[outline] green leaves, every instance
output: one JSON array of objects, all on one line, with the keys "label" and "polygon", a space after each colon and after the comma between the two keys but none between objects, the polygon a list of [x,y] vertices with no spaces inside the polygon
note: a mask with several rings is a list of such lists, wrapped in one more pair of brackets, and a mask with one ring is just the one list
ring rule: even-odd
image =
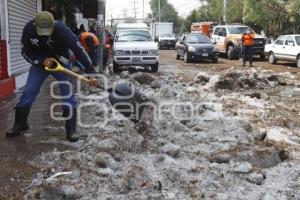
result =
[{"label": "green leaves", "polygon": [[[277,35],[298,32],[300,31],[300,0],[228,0],[227,13],[227,23],[244,23],[249,25],[254,26],[259,30],[263,29],[267,34],[272,33],[273,35]],[[198,0],[204,4],[200,9],[193,11],[186,19],[184,23],[188,30],[192,22],[210,21],[219,22],[219,23],[223,20],[224,2],[223,0]]]},{"label": "green leaves", "polygon": [[[173,22],[174,24],[174,31],[177,33],[182,31],[182,21],[178,15],[178,13],[172,4],[169,4],[167,0],[160,0],[161,14],[161,21],[164,22]],[[158,5],[159,1],[157,0],[151,0],[150,3],[150,7],[152,11],[152,18],[156,21],[160,20],[159,19],[159,12]]]}]

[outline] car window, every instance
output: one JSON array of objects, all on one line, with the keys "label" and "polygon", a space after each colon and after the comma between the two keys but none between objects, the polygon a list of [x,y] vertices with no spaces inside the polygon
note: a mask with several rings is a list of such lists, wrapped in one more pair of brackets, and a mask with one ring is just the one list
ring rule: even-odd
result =
[{"label": "car window", "polygon": [[275,45],[283,45],[285,40],[285,37],[280,37],[275,41]]},{"label": "car window", "polygon": [[223,36],[226,37],[227,37],[227,33],[226,28],[222,28],[222,30],[221,31]]},{"label": "car window", "polygon": [[211,40],[206,36],[200,34],[197,34],[193,35],[188,35],[187,38],[187,43],[200,43],[207,44],[211,44]]},{"label": "car window", "polygon": [[116,36],[116,41],[121,42],[125,42],[142,41],[152,41],[152,38],[150,32],[145,30],[122,30],[121,32],[120,30]]},{"label": "car window", "polygon": [[294,38],[291,36],[289,36],[286,38],[285,45],[290,46],[295,46]]},{"label": "car window", "polygon": [[218,35],[220,31],[220,29],[222,28],[218,27],[216,29],[215,27],[214,35]]},{"label": "car window", "polygon": [[245,26],[234,26],[232,27],[228,27],[228,30],[229,34],[242,34],[247,33],[245,32],[249,29],[253,32],[251,33],[255,33],[256,32],[249,27]]},{"label": "car window", "polygon": [[300,46],[300,36],[295,36],[295,39],[298,46]]}]

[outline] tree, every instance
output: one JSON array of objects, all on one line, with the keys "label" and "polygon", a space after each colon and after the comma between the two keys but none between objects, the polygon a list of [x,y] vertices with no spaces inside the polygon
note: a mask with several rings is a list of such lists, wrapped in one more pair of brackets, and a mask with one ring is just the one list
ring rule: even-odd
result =
[{"label": "tree", "polygon": [[288,14],[289,23],[290,21],[293,25],[293,32],[296,33],[300,30],[300,9],[299,11],[300,5],[300,0],[291,0],[286,6],[286,10]]},{"label": "tree", "polygon": [[210,20],[214,17],[209,16],[209,14],[206,6],[202,6],[202,7],[198,9],[194,9],[190,14],[190,15],[187,16],[185,21],[184,22],[185,29],[186,31],[190,31],[192,23],[196,22],[211,21],[213,20]]},{"label": "tree", "polygon": [[[178,33],[182,31],[182,22],[179,17],[178,14],[173,5],[169,4],[167,0],[160,0],[161,8],[161,21],[166,22],[173,22],[174,24],[174,30],[177,34]],[[150,1],[150,5],[152,12],[152,16],[155,21],[159,21],[159,17],[158,0],[152,0]]]},{"label": "tree", "polygon": [[[268,34],[269,33],[276,36],[283,34],[295,33],[300,31],[300,0],[228,0],[227,15],[227,23],[243,23],[250,26],[258,31],[263,30]],[[219,23],[223,21],[223,13],[224,9],[223,0],[199,0],[202,4],[201,8],[193,11],[187,17],[183,23],[188,30],[192,22],[197,21],[213,21]]]}]

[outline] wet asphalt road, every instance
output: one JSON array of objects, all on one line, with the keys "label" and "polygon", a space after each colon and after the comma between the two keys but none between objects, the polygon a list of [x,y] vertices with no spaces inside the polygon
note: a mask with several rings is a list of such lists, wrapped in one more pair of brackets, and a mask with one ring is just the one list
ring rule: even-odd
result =
[{"label": "wet asphalt road", "polygon": [[[22,193],[22,189],[29,185],[32,179],[38,171],[30,163],[35,156],[45,152],[53,151],[55,148],[61,150],[71,148],[64,144],[65,135],[62,122],[57,122],[50,119],[49,110],[49,106],[53,101],[49,94],[49,83],[51,80],[46,82],[41,92],[32,109],[29,120],[30,126],[30,130],[26,134],[16,138],[10,139],[5,138],[5,133],[13,122],[14,112],[13,108],[18,100],[20,94],[0,102],[0,159],[0,200],[9,198],[7,197],[18,199],[18,194]],[[249,69],[249,67],[242,67],[240,61],[234,60],[228,60],[220,57],[219,63],[213,64],[208,61],[198,63],[186,63],[182,60],[175,60],[175,50],[160,50],[160,66],[159,73],[163,74],[178,75],[190,81],[199,71],[220,72],[231,68],[242,69]],[[296,68],[296,63],[280,62],[276,65],[271,65],[266,61],[262,62],[255,58],[254,69],[258,70],[271,70],[275,72],[290,72],[296,76],[296,79],[300,80],[300,69]]]}]

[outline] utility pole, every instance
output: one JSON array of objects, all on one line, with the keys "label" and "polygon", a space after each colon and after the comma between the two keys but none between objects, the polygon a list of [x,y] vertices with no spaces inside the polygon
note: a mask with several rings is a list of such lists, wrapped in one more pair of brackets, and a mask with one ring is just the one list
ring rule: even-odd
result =
[{"label": "utility pole", "polygon": [[111,15],[110,19],[111,17],[111,31],[113,28],[113,22],[114,22],[112,14]]},{"label": "utility pole", "polygon": [[98,24],[98,35],[100,43],[99,48],[99,73],[103,73],[104,71],[103,59],[104,43],[104,34],[105,30],[104,25],[105,8],[106,0],[98,0],[98,20],[97,18]]},{"label": "utility pole", "polygon": [[136,21],[137,16],[136,7],[136,0],[133,0],[134,12],[134,18]]},{"label": "utility pole", "polygon": [[144,0],[143,1],[143,19],[145,19],[145,14],[144,16],[145,12],[144,14],[145,10],[145,6],[144,2],[145,4]]},{"label": "utility pole", "polygon": [[224,0],[224,9],[223,13],[224,11],[223,16],[223,20],[226,25],[227,21],[227,0]]},{"label": "utility pole", "polygon": [[123,18],[127,18],[128,15],[127,14],[128,10],[126,8],[124,9],[123,10]]},{"label": "utility pole", "polygon": [[158,0],[158,10],[159,18],[159,22],[161,22],[161,2],[162,1]]}]

